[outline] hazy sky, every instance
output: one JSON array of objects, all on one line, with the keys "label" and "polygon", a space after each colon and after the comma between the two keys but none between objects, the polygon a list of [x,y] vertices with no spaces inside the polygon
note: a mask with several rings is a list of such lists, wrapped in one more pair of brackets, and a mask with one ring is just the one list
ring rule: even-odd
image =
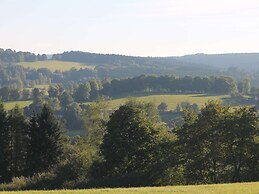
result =
[{"label": "hazy sky", "polygon": [[0,0],[0,48],[9,48],[17,50],[51,54],[65,51],[76,50],[103,53],[111,53],[144,56],[170,56],[199,53],[252,52],[259,52],[259,0]]}]

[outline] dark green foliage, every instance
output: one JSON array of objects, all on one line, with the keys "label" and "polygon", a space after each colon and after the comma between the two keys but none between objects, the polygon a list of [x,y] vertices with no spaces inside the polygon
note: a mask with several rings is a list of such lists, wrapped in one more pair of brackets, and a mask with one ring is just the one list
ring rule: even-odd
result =
[{"label": "dark green foliage", "polygon": [[46,171],[50,169],[58,163],[61,155],[63,151],[62,142],[62,133],[60,125],[57,119],[54,117],[52,112],[48,106],[44,105],[40,114],[36,116],[36,115],[32,116],[31,121],[30,119],[29,134],[28,157],[28,173],[33,174],[39,172]]},{"label": "dark green foliage", "polygon": [[106,125],[109,119],[110,111],[109,112],[109,107],[107,101],[109,99],[102,97],[104,98],[98,98],[96,102],[95,103],[91,103],[83,113],[84,117],[84,121],[86,132],[86,142],[91,148],[97,152],[99,152],[100,146],[103,140],[103,138],[106,132]]},{"label": "dark green foliage", "polygon": [[61,106],[64,107],[66,107],[71,104],[74,100],[71,95],[67,92],[65,92],[67,91],[63,92],[59,98]]},{"label": "dark green foliage", "polygon": [[[163,172],[161,167],[164,160],[162,145],[167,143],[167,137],[162,124],[149,119],[154,118],[152,114],[148,115],[146,111],[148,109],[141,109],[139,104],[134,104],[131,102],[122,106],[112,114],[108,123],[107,124],[107,131],[104,137],[103,143],[101,145],[101,153],[104,159],[104,162],[101,166],[102,171],[104,177],[114,177],[110,180],[117,180],[121,179],[121,182],[118,182],[117,185],[126,186],[129,184],[138,185],[146,185],[154,183],[158,174]],[[145,176],[145,181],[136,183],[133,181],[144,179]],[[111,181],[107,186],[112,186]]]},{"label": "dark green foliage", "polygon": [[89,100],[90,99],[90,95],[91,87],[89,83],[85,83],[87,84],[81,84],[77,87],[79,88],[76,88],[74,95],[73,95],[76,102],[84,102]]},{"label": "dark green foliage", "polygon": [[176,132],[178,139],[176,143],[179,147],[180,160],[180,164],[183,164],[185,168],[185,177],[188,183],[211,183],[230,182],[241,181],[256,180],[255,172],[258,172],[258,151],[254,148],[258,148],[258,143],[255,142],[255,138],[258,136],[256,112],[254,108],[238,108],[233,111],[226,107],[214,102],[210,102],[202,109],[200,114],[198,114],[192,110],[186,110],[184,118],[184,125],[178,130]]},{"label": "dark green foliage", "polygon": [[32,53],[28,52],[20,52],[22,51],[17,52],[10,49],[5,49],[7,50],[1,49],[0,50],[0,62],[19,62],[28,61],[28,62],[40,60],[40,61],[45,60],[47,60],[47,56],[45,54],[41,55],[36,55]]},{"label": "dark green foliage", "polygon": [[158,106],[158,110],[160,111],[164,111],[163,112],[167,110],[168,106],[165,102],[161,102]]},{"label": "dark green foliage", "polygon": [[26,148],[28,141],[28,133],[27,128],[28,126],[24,116],[18,106],[16,106],[10,113],[8,119],[8,130],[10,134],[11,138],[10,142],[9,142],[11,154],[10,159],[11,165],[10,167],[11,177],[19,176],[23,175],[26,165],[25,159],[26,157]]},{"label": "dark green foliage", "polygon": [[11,176],[10,175],[10,169],[9,171],[10,165],[10,155],[11,155],[9,147],[10,138],[10,134],[8,130],[8,124],[7,115],[6,110],[5,112],[2,102],[0,105],[0,182],[9,181]]},{"label": "dark green foliage", "polygon": [[77,103],[73,103],[69,105],[63,110],[63,117],[66,121],[66,123],[65,124],[67,129],[72,130],[80,130],[84,129],[83,123],[84,124],[82,116],[82,110],[78,104]]},{"label": "dark green foliage", "polygon": [[226,157],[226,161],[229,167],[230,174],[229,178],[231,182],[254,181],[258,179],[258,159],[259,154],[258,149],[259,143],[255,140],[258,138],[259,132],[257,126],[257,110],[253,107],[244,107],[235,110],[234,114],[231,114],[231,116],[225,120],[226,130],[227,145],[226,149],[227,153]]}]

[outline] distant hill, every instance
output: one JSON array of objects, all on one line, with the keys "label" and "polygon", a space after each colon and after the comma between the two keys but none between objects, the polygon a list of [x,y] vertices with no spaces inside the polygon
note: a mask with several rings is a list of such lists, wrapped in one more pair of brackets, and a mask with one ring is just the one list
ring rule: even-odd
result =
[{"label": "distant hill", "polygon": [[197,63],[206,65],[211,66],[223,68],[236,67],[241,69],[253,71],[254,70],[258,70],[259,68],[259,53],[235,53],[231,54],[202,54],[188,55],[180,57],[172,57],[172,59],[176,59],[181,61],[188,62]]},{"label": "distant hill", "polygon": [[61,54],[57,54],[53,55],[53,60],[60,60],[65,61],[78,62],[95,65],[120,65],[124,66],[131,65],[152,66],[157,65],[165,67],[171,67],[190,68],[206,68],[215,68],[214,71],[218,68],[226,69],[230,67],[236,67],[242,69],[253,71],[259,69],[259,53],[244,53],[222,54],[198,54],[181,56],[173,57],[140,57],[119,55],[109,54],[100,54],[84,52],[76,51],[72,51],[68,52],[65,52]]},{"label": "distant hill", "polygon": [[242,78],[247,76],[252,77],[253,82],[259,82],[257,72],[259,75],[259,53],[244,53],[222,54],[198,54],[181,56],[163,57],[148,57],[130,56],[111,54],[102,54],[77,51],[72,51],[49,55],[37,55],[32,53],[19,51],[17,52],[10,49],[0,49],[0,65],[6,63],[11,63],[30,62],[26,64],[33,68],[37,68],[37,61],[46,61],[40,64],[45,64],[52,60],[58,61],[78,63],[81,66],[90,66],[95,67],[96,78],[105,78],[109,77],[114,78],[123,78],[140,76],[144,74],[161,75],[166,75],[173,74],[179,76],[230,76],[234,77],[240,81]]}]

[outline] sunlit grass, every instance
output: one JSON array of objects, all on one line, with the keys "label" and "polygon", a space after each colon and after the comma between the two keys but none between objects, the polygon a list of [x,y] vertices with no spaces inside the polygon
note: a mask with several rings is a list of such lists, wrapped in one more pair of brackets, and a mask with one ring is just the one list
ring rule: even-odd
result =
[{"label": "sunlit grass", "polygon": [[[192,104],[195,103],[200,107],[202,107],[207,102],[210,100],[217,100],[221,102],[223,102],[223,99],[228,98],[230,97],[226,95],[214,95],[194,94],[189,94],[179,95],[173,94],[171,95],[153,95],[137,97],[136,98],[141,101],[148,102],[154,102],[157,107],[161,102],[165,102],[168,106],[168,110],[173,110],[176,108],[177,104],[179,104],[182,102],[188,102]],[[111,100],[110,103],[111,108],[113,108],[113,109],[118,107],[126,102],[128,98],[121,98],[119,99]]]},{"label": "sunlit grass", "polygon": [[11,102],[7,102],[3,103],[4,105],[4,107],[6,110],[10,110],[14,108],[16,104],[20,107],[18,108],[23,108],[30,105],[32,102],[33,101],[13,101]]},{"label": "sunlit grass", "polygon": [[94,69],[95,67],[96,66],[85,65],[80,63],[74,62],[57,61],[53,60],[48,60],[44,61],[28,62],[22,62],[18,64],[20,65],[27,68],[32,68],[36,69],[43,68],[47,68],[51,70],[53,72],[57,70],[62,71],[66,71],[72,69],[70,68],[81,69]]},{"label": "sunlit grass", "polygon": [[27,191],[5,192],[0,192],[1,193],[6,194],[10,193],[11,194],[39,194],[43,193],[50,194],[162,194],[160,193],[169,194],[259,194],[259,181],[254,183],[248,183],[226,184],[210,185],[188,186],[177,186],[157,187],[135,188],[128,188],[122,189],[124,188],[108,189],[110,188],[104,189],[97,189],[75,190],[65,190],[45,191]]}]

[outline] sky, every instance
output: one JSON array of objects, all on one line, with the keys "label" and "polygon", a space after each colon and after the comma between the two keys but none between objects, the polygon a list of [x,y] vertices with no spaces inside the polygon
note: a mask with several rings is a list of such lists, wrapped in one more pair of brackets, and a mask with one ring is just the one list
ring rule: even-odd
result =
[{"label": "sky", "polygon": [[10,48],[17,51],[28,51],[36,53],[45,54],[61,53],[65,51],[81,51],[98,53],[132,55],[137,56],[175,56],[199,53],[238,53],[259,52],[259,0],[0,0],[0,47],[5,49]]}]

